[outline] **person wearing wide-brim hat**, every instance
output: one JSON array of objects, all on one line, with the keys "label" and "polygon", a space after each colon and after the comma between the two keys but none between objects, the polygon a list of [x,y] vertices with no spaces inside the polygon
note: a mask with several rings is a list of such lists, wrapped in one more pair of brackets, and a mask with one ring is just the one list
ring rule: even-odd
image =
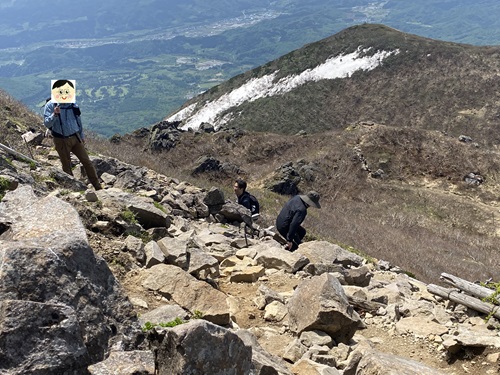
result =
[{"label": "person wearing wide-brim hat", "polygon": [[307,231],[301,225],[307,214],[307,208],[310,207],[321,208],[319,201],[320,197],[318,193],[314,191],[311,191],[306,194],[297,195],[291,198],[283,207],[276,220],[276,227],[278,231],[287,241],[286,249],[290,251],[295,251],[302,241]]}]

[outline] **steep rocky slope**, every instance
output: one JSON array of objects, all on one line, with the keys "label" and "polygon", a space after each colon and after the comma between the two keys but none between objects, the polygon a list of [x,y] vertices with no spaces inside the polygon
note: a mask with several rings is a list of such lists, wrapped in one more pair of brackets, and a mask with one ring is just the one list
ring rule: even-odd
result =
[{"label": "steep rocky slope", "polygon": [[[85,179],[77,173],[77,180],[58,171],[58,162],[47,140],[37,150],[38,168],[1,153],[3,179],[11,182],[0,212],[3,274],[2,305],[15,313],[15,303],[23,303],[20,285],[27,291],[48,283],[51,271],[41,272],[53,262],[68,265],[69,249],[78,250],[71,243],[85,244],[87,240],[74,235],[76,229],[83,230],[101,268],[103,258],[127,297],[112,315],[120,324],[105,319],[101,326],[113,336],[107,348],[101,344],[90,354],[91,374],[134,373],[153,374],[155,361],[163,373],[168,373],[169,358],[178,358],[186,366],[196,362],[196,353],[213,351],[205,362],[219,366],[233,366],[218,356],[226,350],[222,343],[190,352],[186,342],[176,342],[186,350],[178,353],[167,344],[183,333],[187,337],[203,334],[228,335],[239,332],[242,338],[226,337],[236,346],[254,336],[253,350],[252,363],[255,373],[302,374],[306,373],[361,374],[386,374],[389,367],[396,372],[463,375],[473,372],[491,374],[498,372],[500,348],[497,319],[484,323],[484,316],[462,306],[455,307],[428,292],[426,284],[409,277],[396,267],[382,261],[368,262],[363,258],[325,241],[309,241],[297,253],[287,253],[263,227],[259,235],[245,237],[242,227],[226,221],[243,213],[229,206],[221,210],[223,195],[219,189],[203,189],[186,182],[110,158],[95,156],[94,161],[106,188],[100,192],[86,191]],[[38,274],[20,284],[15,269],[6,265],[16,260],[12,255],[26,252],[19,247],[23,240],[37,245],[39,260],[30,265]],[[69,275],[83,265],[83,260],[67,267],[68,297],[77,292],[75,320],[88,316],[88,309],[77,310],[87,298],[84,272],[75,272],[78,288],[73,289]],[[19,360],[19,355],[6,351],[6,343],[26,328],[18,324],[14,330],[6,330],[7,324],[15,321],[13,314],[4,314],[0,340],[2,357]],[[42,327],[46,322],[27,319],[32,337],[56,340],[68,321],[53,322],[49,337]],[[170,322],[178,318],[191,321],[170,329],[154,328],[146,339],[138,332],[140,327]],[[69,360],[90,345],[86,334],[78,350],[59,344],[59,355],[64,348],[65,364],[87,362]],[[41,361],[45,348],[37,346],[40,372],[64,368],[59,361]],[[303,303],[310,310],[319,308],[322,314],[335,318],[322,322],[320,328],[302,307]],[[40,306],[50,303],[67,304],[65,300],[50,293],[37,299]],[[97,279],[92,286],[110,285],[110,277],[102,284],[104,271],[95,271]],[[64,215],[55,222],[53,215],[63,207],[74,220]],[[135,314],[128,321],[121,317],[131,305]],[[156,360],[147,347],[159,341]],[[16,367],[10,362],[12,373],[26,369],[24,361]],[[18,285],[17,299],[12,293],[10,286]],[[338,305],[333,310],[330,304],[335,294]],[[35,195],[25,194],[26,189],[34,189]],[[337,318],[345,322],[339,327],[335,322]],[[326,298],[330,303],[315,305]],[[102,311],[113,309],[109,303]],[[67,202],[76,210],[73,215]],[[113,297],[108,302],[121,300]]]}]

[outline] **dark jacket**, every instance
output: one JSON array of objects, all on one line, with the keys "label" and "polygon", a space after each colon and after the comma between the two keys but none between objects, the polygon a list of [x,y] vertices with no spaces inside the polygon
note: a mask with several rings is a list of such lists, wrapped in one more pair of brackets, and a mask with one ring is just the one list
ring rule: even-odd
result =
[{"label": "dark jacket", "polygon": [[304,220],[307,214],[307,208],[305,204],[299,196],[300,195],[296,195],[289,200],[282,209],[278,216],[276,220],[276,227],[281,234],[286,233],[286,240],[290,242],[295,238],[297,231],[301,224]]},{"label": "dark jacket", "polygon": [[252,201],[251,198],[250,194],[246,191],[244,191],[238,198],[238,204],[242,205],[250,210],[252,215],[258,212],[257,208]]},{"label": "dark jacket", "polygon": [[247,191],[244,191],[238,198],[238,204],[242,205],[250,210],[251,210],[251,206],[250,195]]}]

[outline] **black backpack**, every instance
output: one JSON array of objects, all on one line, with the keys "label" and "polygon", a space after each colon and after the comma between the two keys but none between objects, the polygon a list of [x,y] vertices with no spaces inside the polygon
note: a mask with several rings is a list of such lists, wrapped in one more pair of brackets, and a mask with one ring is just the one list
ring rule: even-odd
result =
[{"label": "black backpack", "polygon": [[252,214],[259,214],[260,212],[260,207],[259,203],[257,199],[254,195],[250,194],[249,193],[249,197],[251,202],[251,208],[250,210]]}]

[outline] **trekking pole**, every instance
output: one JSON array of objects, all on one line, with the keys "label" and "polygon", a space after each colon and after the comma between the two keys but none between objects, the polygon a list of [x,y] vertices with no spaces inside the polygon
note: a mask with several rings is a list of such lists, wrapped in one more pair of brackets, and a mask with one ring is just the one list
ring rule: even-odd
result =
[{"label": "trekking pole", "polygon": [[34,160],[34,157],[29,146],[28,141],[27,143],[25,136],[24,138],[24,134],[22,137],[26,145],[30,155],[33,160]]}]

